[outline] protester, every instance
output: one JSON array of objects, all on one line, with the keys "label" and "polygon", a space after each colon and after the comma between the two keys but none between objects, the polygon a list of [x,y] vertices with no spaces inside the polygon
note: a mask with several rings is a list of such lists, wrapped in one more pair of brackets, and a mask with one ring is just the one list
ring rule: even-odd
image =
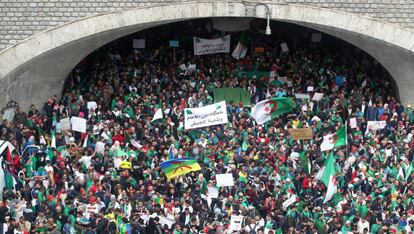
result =
[{"label": "protester", "polygon": [[[414,112],[409,105],[403,106],[395,97],[387,74],[376,64],[364,65],[370,61],[353,50],[330,50],[321,46],[304,46],[298,39],[288,40],[289,53],[280,50],[281,37],[273,41],[262,37],[259,33],[250,32],[251,42],[247,56],[238,61],[228,54],[193,56],[191,47],[179,49],[174,56],[172,49],[164,48],[136,50],[111,47],[106,54],[100,53],[89,57],[76,67],[61,98],[50,98],[38,112],[33,106],[27,115],[17,109],[13,122],[4,120],[0,126],[1,139],[10,142],[22,155],[3,153],[5,183],[2,196],[5,206],[0,206],[0,222],[9,224],[2,229],[8,233],[17,230],[23,233],[189,233],[233,233],[233,216],[243,216],[240,232],[249,233],[411,233],[414,227],[414,151]],[[294,99],[296,108],[260,125],[250,116],[251,107],[238,103],[227,103],[228,123],[189,130],[184,127],[184,108],[201,107],[214,103],[213,88],[241,88],[250,92],[252,106],[271,97],[289,97]],[[169,180],[159,165],[172,155],[176,158],[195,158],[202,169]],[[324,151],[320,148],[324,136],[337,132],[342,126],[346,126],[347,145]],[[325,201],[328,187],[320,177],[329,156],[333,154],[333,180],[338,188],[331,199]],[[78,117],[87,121],[87,131],[83,133],[64,128],[62,118]],[[211,194],[217,186],[216,174],[232,173],[235,186],[220,187],[216,198]],[[313,136],[311,140],[294,140],[287,129],[300,129],[305,127],[312,128]],[[297,93],[324,93],[320,101],[295,98]],[[368,121],[386,121],[384,127],[376,130],[369,129]],[[180,64],[196,64],[195,71],[181,70]],[[163,117],[152,121],[159,108]],[[263,52],[255,52],[255,47],[263,47]]]}]

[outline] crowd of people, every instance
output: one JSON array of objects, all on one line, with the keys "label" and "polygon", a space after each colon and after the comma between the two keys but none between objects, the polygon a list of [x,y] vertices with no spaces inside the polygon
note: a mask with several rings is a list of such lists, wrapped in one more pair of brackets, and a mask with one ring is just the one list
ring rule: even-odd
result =
[{"label": "crowd of people", "polygon": [[[356,56],[354,50],[327,49],[321,44],[312,45],[294,37],[284,41],[289,45],[289,52],[282,51],[277,36],[269,39],[259,33],[249,32],[251,39],[247,56],[237,61],[229,53],[194,56],[190,45],[174,51],[166,46],[136,50],[112,46],[97,55],[88,57],[75,68],[62,96],[49,99],[43,107],[33,107],[27,112],[17,109],[12,120],[3,119],[0,126],[0,139],[11,142],[17,152],[3,153],[3,166],[6,179],[0,204],[0,222],[5,233],[130,233],[171,233],[175,234],[204,233],[411,233],[414,228],[414,151],[414,112],[409,105],[402,105],[394,95],[392,83],[382,68],[364,56]],[[183,109],[204,106],[214,103],[213,89],[238,87],[250,91],[252,106],[259,101],[273,97],[293,97],[296,104],[295,110],[259,126],[250,115],[251,107],[238,103],[226,103],[229,123],[190,130],[184,128]],[[167,181],[159,164],[167,160],[172,145],[177,158],[196,158],[202,169]],[[338,188],[332,199],[324,202],[327,189],[323,182],[316,178],[330,152],[335,156],[335,178]],[[347,125],[347,146],[321,152],[320,147],[323,136],[336,131],[343,125]],[[60,119],[73,116],[86,119],[88,127],[86,133],[60,129]],[[313,138],[309,140],[293,140],[288,128],[312,128]],[[232,173],[235,186],[217,187],[216,174]],[[294,98],[296,93],[309,93],[311,98],[314,92],[324,93],[320,101]],[[386,121],[386,128],[375,130],[367,129],[367,121]],[[196,70],[184,71],[178,67],[182,64],[196,64]],[[231,224],[234,216],[243,218],[238,231]],[[154,114],[160,108],[163,112],[163,118],[152,122]],[[213,197],[208,192],[210,188],[218,188],[218,197]],[[272,79],[283,81],[281,85],[272,85]],[[356,117],[356,126],[350,127],[349,121]],[[87,102],[96,102],[96,107],[88,108]],[[276,76],[270,77],[261,71],[271,72]],[[263,47],[265,51],[255,51],[254,47]],[[130,162],[126,168],[119,162]],[[305,160],[296,156],[305,153]],[[294,195],[295,201],[287,203]],[[15,178],[10,183],[7,178]]]}]

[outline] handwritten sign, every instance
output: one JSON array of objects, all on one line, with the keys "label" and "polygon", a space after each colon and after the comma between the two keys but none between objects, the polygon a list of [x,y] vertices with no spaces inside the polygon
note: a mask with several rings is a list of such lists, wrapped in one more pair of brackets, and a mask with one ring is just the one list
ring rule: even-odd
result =
[{"label": "handwritten sign", "polygon": [[184,121],[185,129],[191,129],[221,124],[228,123],[227,111],[225,101],[223,101],[214,104],[199,108],[186,108],[184,111],[184,115],[185,119]]},{"label": "handwritten sign", "polygon": [[288,130],[293,139],[296,140],[312,139],[313,137],[312,129],[310,128],[306,128],[294,129],[292,128]]},{"label": "handwritten sign", "polygon": [[218,53],[229,53],[230,51],[230,35],[226,35],[226,36],[220,38],[214,39],[205,39],[194,37],[194,54],[197,55],[213,54]]}]

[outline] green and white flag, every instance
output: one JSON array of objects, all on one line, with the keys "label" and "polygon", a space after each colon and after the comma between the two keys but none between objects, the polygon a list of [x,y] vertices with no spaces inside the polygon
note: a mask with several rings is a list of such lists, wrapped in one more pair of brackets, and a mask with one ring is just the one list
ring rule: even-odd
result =
[{"label": "green and white flag", "polygon": [[232,54],[233,57],[238,60],[246,56],[248,48],[240,42],[239,42],[235,49],[234,50]]},{"label": "green and white flag", "polygon": [[56,135],[55,131],[52,130],[51,133],[51,142],[50,147],[55,148],[56,148]]},{"label": "green and white flag", "polygon": [[346,137],[347,139],[346,130],[346,125],[345,125],[341,127],[336,133],[327,135],[323,137],[323,141],[320,146],[322,152],[323,151],[330,150],[334,148],[346,145]]},{"label": "green and white flag", "polygon": [[332,199],[333,195],[336,193],[337,189],[337,182],[335,176],[335,161],[332,153],[331,152],[325,162],[324,167],[320,170],[324,170],[322,175],[321,180],[325,185],[327,187],[327,191],[325,196],[324,203]]},{"label": "green and white flag", "polygon": [[283,114],[290,112],[294,109],[294,104],[292,98],[272,98],[270,99],[264,100],[258,103],[252,108],[251,112],[251,116],[255,119],[258,124],[262,124],[267,122],[273,119],[278,117]]},{"label": "green and white flag", "polygon": [[154,120],[162,119],[163,117],[163,113],[161,108],[157,109],[157,110],[154,115],[151,122],[156,121]]}]

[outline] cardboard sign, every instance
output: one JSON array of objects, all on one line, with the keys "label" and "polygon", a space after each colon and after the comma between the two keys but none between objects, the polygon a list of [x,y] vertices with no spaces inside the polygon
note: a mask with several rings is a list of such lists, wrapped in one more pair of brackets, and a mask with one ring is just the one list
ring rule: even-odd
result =
[{"label": "cardboard sign", "polygon": [[217,185],[218,187],[229,186],[234,186],[234,180],[232,172],[227,174],[216,174],[216,179]]},{"label": "cardboard sign", "polygon": [[288,130],[290,134],[294,140],[299,140],[312,139],[313,137],[313,133],[311,128],[306,128],[294,129],[292,128]]},{"label": "cardboard sign", "polygon": [[86,133],[87,120],[82,118],[76,117],[72,117],[71,120],[72,130],[75,131],[79,132]]}]

